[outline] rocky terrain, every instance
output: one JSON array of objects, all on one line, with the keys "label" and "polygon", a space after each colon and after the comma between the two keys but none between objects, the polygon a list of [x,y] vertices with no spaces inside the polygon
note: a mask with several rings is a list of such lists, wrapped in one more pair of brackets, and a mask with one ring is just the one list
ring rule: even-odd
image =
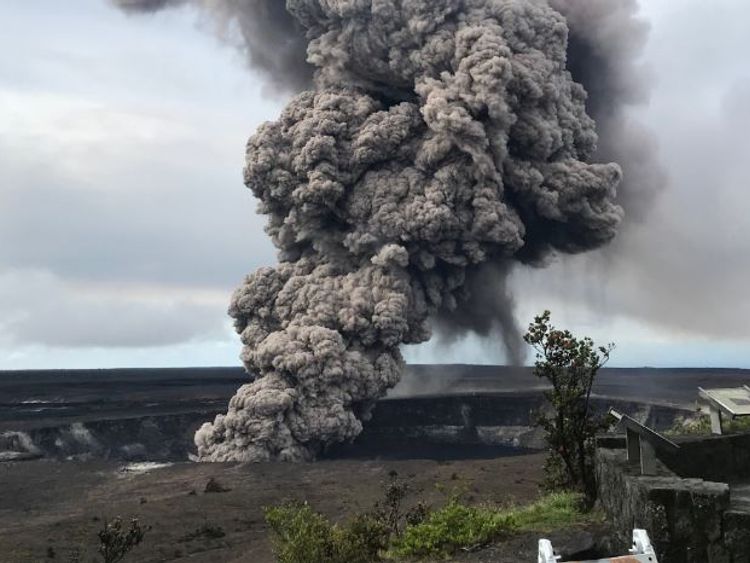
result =
[{"label": "rocky terrain", "polygon": [[[142,524],[152,526],[144,542],[125,559],[129,562],[185,561],[211,563],[230,562],[266,563],[274,561],[262,507],[288,499],[307,500],[314,508],[339,521],[357,511],[369,509],[380,496],[383,482],[393,470],[413,486],[415,496],[437,506],[454,492],[464,492],[470,503],[522,503],[537,498],[543,455],[537,454],[502,458],[446,461],[418,460],[392,461],[324,461],[313,464],[267,464],[257,465],[177,463],[164,467],[130,466],[103,461],[67,462],[44,460],[0,463],[0,551],[3,563],[21,563],[68,560],[71,553],[79,552],[83,562],[96,561],[97,532],[107,517],[138,518]],[[534,562],[538,536],[528,534],[488,549],[458,555],[456,561]],[[206,492],[206,485],[212,477],[226,492]]]}]

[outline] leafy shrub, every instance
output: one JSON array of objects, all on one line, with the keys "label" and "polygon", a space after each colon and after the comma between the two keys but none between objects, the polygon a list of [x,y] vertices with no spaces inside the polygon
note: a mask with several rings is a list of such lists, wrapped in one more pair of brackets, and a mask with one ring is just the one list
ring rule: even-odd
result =
[{"label": "leafy shrub", "polygon": [[388,548],[390,536],[390,532],[384,524],[369,514],[357,514],[347,526],[341,527],[334,527],[334,534],[336,549],[337,561],[344,563],[370,563],[381,559],[380,553]]},{"label": "leafy shrub", "polygon": [[142,542],[148,528],[142,527],[137,519],[132,519],[128,528],[124,530],[122,520],[118,517],[110,521],[104,521],[103,529],[98,532],[98,537],[100,541],[99,552],[102,555],[104,563],[116,563],[122,560],[131,550]]},{"label": "leafy shrub", "polygon": [[265,517],[274,535],[273,545],[277,560],[281,563],[305,563],[316,560],[323,562],[332,561],[334,551],[333,530],[331,525],[325,517],[313,511],[307,503],[286,503],[279,506],[265,509]]},{"label": "leafy shrub", "polygon": [[523,339],[536,350],[536,359],[534,372],[537,377],[548,380],[553,389],[544,393],[553,410],[553,414],[541,413],[537,414],[537,422],[545,431],[549,452],[545,465],[545,488],[550,491],[573,489],[583,491],[588,506],[592,506],[596,498],[596,484],[593,459],[595,435],[608,426],[607,419],[594,414],[590,407],[591,392],[597,372],[608,360],[614,345],[596,347],[590,337],[576,338],[569,330],[559,330],[550,324],[550,312],[546,311],[541,315],[535,317]]},{"label": "leafy shrub", "polygon": [[399,536],[406,525],[420,523],[426,516],[428,508],[420,502],[408,509],[404,507],[404,502],[411,490],[407,482],[400,480],[396,471],[392,471],[388,474],[389,479],[383,483],[384,492],[383,498],[375,503],[371,516],[386,528],[391,535]]},{"label": "leafy shrub", "polygon": [[322,515],[316,512],[306,503],[289,502],[276,507],[267,508],[265,512],[266,519],[274,535],[274,552],[279,563],[369,563],[380,559],[379,552],[387,547],[390,534],[386,526],[369,515],[358,515],[346,526],[333,525]]}]

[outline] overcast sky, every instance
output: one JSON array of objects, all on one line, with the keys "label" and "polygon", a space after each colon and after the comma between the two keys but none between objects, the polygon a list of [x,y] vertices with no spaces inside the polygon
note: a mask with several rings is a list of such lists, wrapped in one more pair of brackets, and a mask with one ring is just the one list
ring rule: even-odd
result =
[{"label": "overcast sky", "polygon": [[[260,122],[277,117],[286,100],[281,95],[265,96],[262,79],[247,69],[240,54],[210,34],[196,13],[186,8],[145,16],[126,16],[104,0],[3,0],[0,4],[0,306],[0,369],[74,367],[237,365],[240,345],[225,314],[231,291],[247,272],[276,260],[251,195],[241,184],[245,141]],[[655,131],[669,184],[642,224],[631,225],[607,252],[561,260],[543,270],[518,270],[514,277],[519,321],[524,326],[535,313],[550,307],[555,323],[618,345],[611,364],[629,366],[750,366],[750,69],[745,48],[750,6],[745,0],[641,0],[643,16],[653,27],[643,60],[655,80],[650,103],[637,111],[637,117]],[[500,345],[469,336],[449,346],[432,343],[404,350],[411,361],[486,363],[503,361]]]}]

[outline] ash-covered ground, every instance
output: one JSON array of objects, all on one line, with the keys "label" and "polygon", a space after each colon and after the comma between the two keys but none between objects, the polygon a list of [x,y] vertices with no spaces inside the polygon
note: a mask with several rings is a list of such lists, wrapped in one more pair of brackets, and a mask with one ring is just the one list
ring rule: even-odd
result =
[{"label": "ash-covered ground", "polygon": [[[303,464],[270,463],[249,465],[233,464],[178,463],[144,473],[123,470],[123,464],[99,461],[67,462],[44,460],[0,463],[0,560],[4,563],[25,563],[43,561],[67,561],[72,552],[79,550],[83,561],[95,561],[96,535],[105,517],[138,517],[143,524],[152,526],[143,544],[126,557],[128,562],[186,561],[206,563],[238,562],[263,563],[274,561],[262,508],[286,499],[305,500],[332,519],[341,520],[357,511],[369,509],[382,493],[381,484],[392,470],[411,483],[420,499],[440,505],[452,491],[466,491],[469,501],[491,503],[526,502],[536,497],[541,474],[542,454],[491,459],[446,461],[416,460],[383,462],[342,460]],[[457,561],[491,561],[502,563],[535,561],[537,536],[524,535],[505,545],[457,557]],[[230,491],[219,493],[203,492],[211,477]],[[223,537],[212,537],[202,532],[208,526],[221,531]]]}]

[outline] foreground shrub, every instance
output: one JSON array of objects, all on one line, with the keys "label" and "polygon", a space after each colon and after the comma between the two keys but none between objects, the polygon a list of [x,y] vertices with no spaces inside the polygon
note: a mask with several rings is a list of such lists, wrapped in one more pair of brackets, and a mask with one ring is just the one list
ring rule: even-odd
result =
[{"label": "foreground shrub", "polygon": [[383,498],[375,503],[371,516],[386,528],[389,533],[399,537],[405,525],[420,523],[426,516],[428,510],[426,506],[420,502],[409,508],[405,507],[404,502],[411,491],[408,483],[399,479],[397,471],[390,471],[387,481],[383,483]]},{"label": "foreground shrub", "polygon": [[381,560],[380,553],[388,548],[390,536],[390,532],[384,524],[369,514],[359,514],[347,525],[343,527],[334,527],[334,532],[337,561],[344,563],[368,563]]},{"label": "foreground shrub", "polygon": [[401,537],[395,540],[390,555],[399,558],[420,558],[434,556],[447,556],[461,549],[476,549],[504,537],[520,531],[546,531],[583,522],[589,518],[582,512],[583,498],[581,494],[564,492],[551,494],[525,507],[496,508],[485,506],[467,506],[454,499],[442,508],[429,514],[422,523],[406,527]]},{"label": "foreground shrub", "polygon": [[274,551],[278,563],[371,563],[387,558],[405,559],[446,556],[460,549],[475,549],[519,531],[547,531],[580,523],[591,517],[583,513],[583,494],[566,492],[550,494],[525,507],[512,507],[471,506],[461,502],[456,495],[447,504],[436,510],[430,510],[420,502],[408,509],[403,503],[409,488],[393,473],[384,485],[384,494],[371,511],[356,515],[346,524],[333,524],[324,516],[314,511],[307,503],[289,502],[265,509],[266,520],[271,528]]},{"label": "foreground shrub", "polygon": [[100,541],[99,552],[102,555],[104,563],[117,563],[123,559],[131,550],[142,542],[148,529],[141,526],[138,520],[134,518],[130,521],[130,525],[127,529],[123,528],[122,520],[118,517],[111,521],[104,521],[103,529],[98,532],[98,537]]},{"label": "foreground shrub", "polygon": [[385,526],[369,515],[358,515],[346,526],[333,525],[322,515],[316,512],[306,503],[289,502],[276,507],[266,508],[265,516],[273,534],[274,552],[279,563],[369,563],[380,559],[379,552],[387,547],[390,534]]}]

